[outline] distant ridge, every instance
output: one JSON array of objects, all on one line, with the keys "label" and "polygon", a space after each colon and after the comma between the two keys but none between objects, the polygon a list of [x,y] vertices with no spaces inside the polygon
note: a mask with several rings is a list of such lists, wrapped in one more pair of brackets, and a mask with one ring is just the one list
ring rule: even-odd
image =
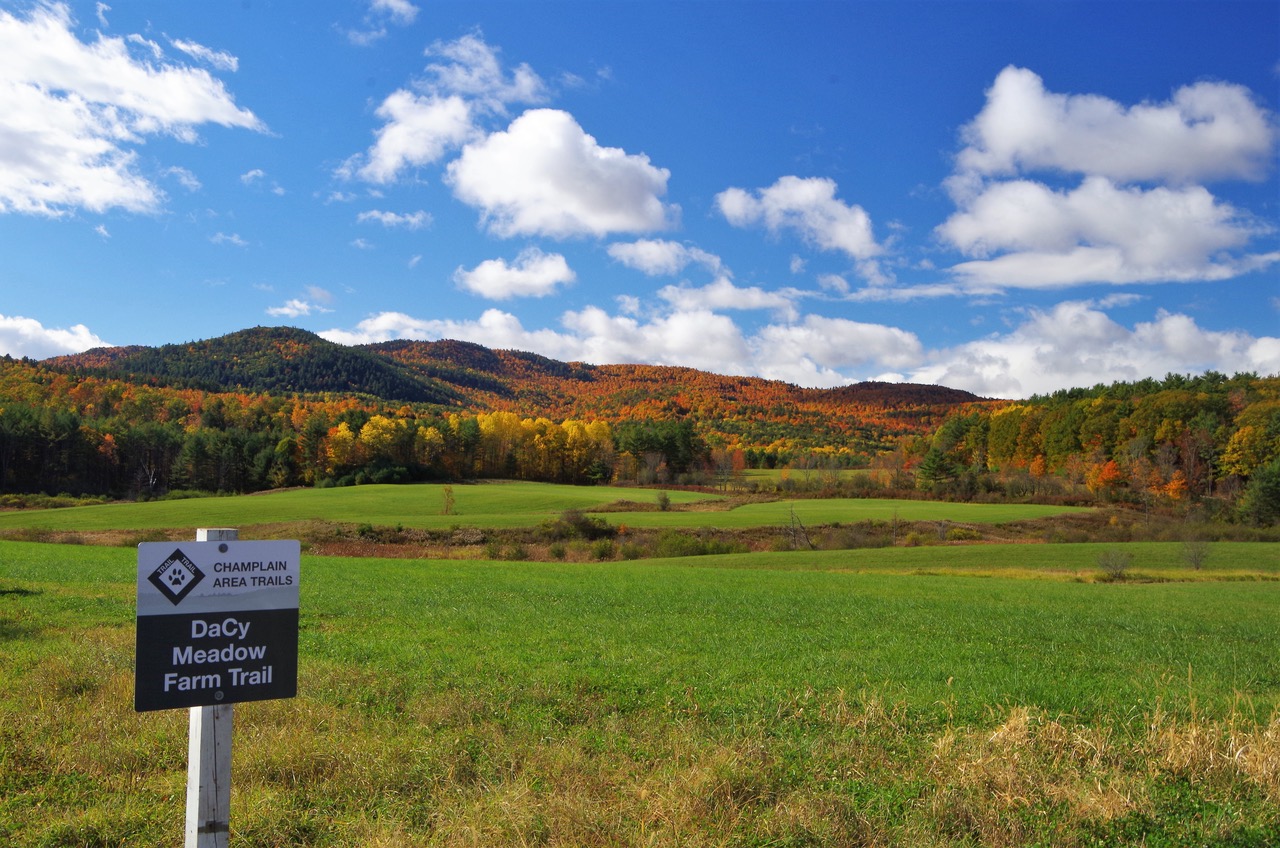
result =
[{"label": "distant ridge", "polygon": [[257,327],[206,340],[157,347],[99,348],[80,354],[44,360],[45,365],[55,370],[99,372],[111,376],[207,390],[301,393],[342,393],[368,395],[389,400],[443,404],[458,400],[456,395],[441,385],[409,375],[393,361],[358,348],[339,345],[302,329]]},{"label": "distant ridge", "polygon": [[601,365],[562,362],[529,352],[491,349],[475,343],[453,340],[425,341],[401,340],[356,346],[339,345],[303,329],[255,327],[212,339],[153,347],[107,347],[42,361],[43,366],[56,371],[104,376],[137,382],[205,390],[303,394],[352,394],[396,402],[423,403],[482,411],[504,410],[561,420],[574,416],[606,419],[704,417],[731,419],[786,418],[802,429],[808,419],[825,429],[833,425],[824,419],[857,409],[920,410],[922,421],[956,406],[984,400],[972,393],[940,386],[868,382],[828,389],[808,389],[764,378],[721,375],[686,367],[631,364]]}]

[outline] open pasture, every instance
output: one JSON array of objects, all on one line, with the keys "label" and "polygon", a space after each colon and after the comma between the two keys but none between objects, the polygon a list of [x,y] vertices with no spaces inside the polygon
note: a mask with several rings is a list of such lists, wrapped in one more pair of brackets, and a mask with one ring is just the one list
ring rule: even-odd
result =
[{"label": "open pasture", "polygon": [[[134,530],[207,526],[244,526],[319,520],[426,529],[535,527],[567,510],[616,510],[619,502],[628,502],[641,511],[601,512],[610,523],[642,527],[669,528],[709,527],[735,529],[765,526],[788,526],[795,518],[807,525],[868,520],[943,521],[990,524],[1082,511],[1078,508],[1023,504],[983,505],[873,499],[792,500],[746,504],[727,510],[721,496],[675,490],[666,492],[674,509],[664,512],[657,510],[658,490],[609,487],[584,487],[521,482],[490,482],[473,484],[374,485],[326,489],[299,489],[262,494],[0,512],[0,533],[7,529],[44,529],[66,531]],[[446,513],[446,487],[453,497],[452,509]]]},{"label": "open pasture", "polygon": [[[303,558],[300,697],[238,707],[232,836],[235,845],[1187,845],[1265,846],[1280,840],[1280,628],[1280,581],[1227,579],[1190,583],[1077,583],[1055,566],[1086,562],[1098,545],[1039,545],[805,553],[767,553],[640,562],[530,563]],[[0,842],[17,846],[176,844],[181,832],[186,712],[132,713],[134,555],[132,550],[8,542],[0,551]],[[1222,576],[1276,572],[1278,545],[1215,545],[1204,570]],[[1027,556],[979,579],[982,551],[1022,550]],[[1174,557],[1174,545],[1140,545],[1134,564]]]},{"label": "open pasture", "polygon": [[[620,499],[654,506],[656,490],[577,486],[521,482],[487,482],[470,484],[371,485],[324,489],[304,488],[249,495],[97,505],[61,509],[0,512],[0,528],[28,528],[82,530],[182,528],[201,526],[236,526],[316,520],[431,529],[463,526],[500,528],[534,526],[569,509],[590,510]],[[715,496],[674,490],[668,494],[673,504],[722,500]],[[446,494],[453,495],[452,510],[446,511]]]}]

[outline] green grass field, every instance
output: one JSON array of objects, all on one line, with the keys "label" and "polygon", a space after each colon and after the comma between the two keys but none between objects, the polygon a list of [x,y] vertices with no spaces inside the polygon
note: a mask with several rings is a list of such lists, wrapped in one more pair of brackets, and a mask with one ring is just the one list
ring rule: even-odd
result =
[{"label": "green grass field", "polygon": [[[536,526],[572,508],[590,512],[621,500],[654,509],[659,493],[652,489],[567,486],[518,482],[493,482],[450,486],[454,500],[453,512],[444,514],[444,486],[435,484],[409,485],[376,485],[329,489],[300,489],[257,495],[0,512],[0,530],[20,528],[93,531],[253,525],[318,520],[431,529],[459,526],[504,528]],[[639,527],[700,527],[737,528],[790,525],[793,514],[806,524],[882,520],[996,523],[1083,511],[1077,508],[1023,504],[983,505],[865,499],[799,500],[749,504],[730,510],[712,509],[723,497],[674,490],[667,493],[676,511],[605,512],[607,521]],[[696,504],[706,507],[688,512],[678,508]]]},{"label": "green grass field", "polygon": [[[1016,845],[1271,846],[1280,841],[1280,579],[1280,544],[1216,544],[1195,582],[1081,582],[1095,570],[1099,545],[1021,545],[747,554],[634,562],[550,563],[303,558],[299,698],[238,706],[232,840],[234,845],[599,845]],[[186,712],[132,713],[134,551],[127,549],[0,542],[0,843],[17,846],[176,844],[181,838],[186,748]],[[1146,577],[1182,569],[1176,543],[1126,545]]]}]

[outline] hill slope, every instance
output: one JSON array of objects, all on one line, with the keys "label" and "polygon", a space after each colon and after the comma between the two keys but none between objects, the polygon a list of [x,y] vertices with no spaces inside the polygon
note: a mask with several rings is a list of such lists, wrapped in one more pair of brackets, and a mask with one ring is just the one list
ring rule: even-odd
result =
[{"label": "hill slope", "polygon": [[204,341],[160,346],[100,349],[44,361],[43,367],[73,375],[94,375],[132,382],[208,391],[360,396],[390,404],[416,403],[476,413],[502,411],[533,418],[620,421],[694,419],[707,434],[718,434],[727,442],[765,447],[782,442],[812,445],[840,445],[856,451],[875,451],[895,436],[930,432],[956,407],[982,400],[969,393],[937,386],[867,383],[833,389],[807,389],[776,380],[715,374],[690,368],[631,364],[601,365],[561,362],[528,352],[491,349],[461,340],[396,341],[353,347],[338,345],[301,329],[259,327]]},{"label": "hill slope", "polygon": [[99,348],[82,354],[47,359],[44,364],[56,370],[86,372],[213,391],[241,390],[277,393],[335,393],[368,395],[388,400],[448,405],[459,397],[435,380],[425,380],[409,374],[393,361],[361,349],[339,345],[300,329],[258,327],[207,340],[154,347]]}]

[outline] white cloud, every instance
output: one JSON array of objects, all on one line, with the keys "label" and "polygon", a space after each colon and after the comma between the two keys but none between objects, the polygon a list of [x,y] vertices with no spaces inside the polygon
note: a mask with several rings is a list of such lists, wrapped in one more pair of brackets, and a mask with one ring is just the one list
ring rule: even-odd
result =
[{"label": "white cloud", "polygon": [[371,0],[371,10],[376,13],[384,14],[395,23],[402,26],[410,25],[415,21],[420,9],[407,0]]},{"label": "white cloud", "polygon": [[875,241],[869,216],[860,206],[846,204],[835,197],[837,184],[831,179],[784,176],[772,185],[752,193],[740,188],[729,188],[716,196],[717,207],[730,224],[741,228],[763,223],[774,235],[783,229],[794,230],[807,242],[820,249],[840,251],[855,259],[867,260],[881,253],[882,249]]},{"label": "white cloud", "polygon": [[158,61],[164,59],[164,51],[157,42],[145,38],[138,34],[131,34],[125,38],[130,43],[134,44],[147,50],[151,53],[153,58]]},{"label": "white cloud", "polygon": [[377,210],[369,210],[358,214],[357,221],[362,223],[369,222],[379,223],[388,228],[401,227],[411,230],[417,230],[431,225],[433,219],[430,214],[422,210],[411,213],[399,213]]},{"label": "white cloud", "polygon": [[824,274],[819,276],[818,281],[821,288],[832,292],[838,295],[847,295],[850,289],[848,281],[842,276],[835,274]]},{"label": "white cloud", "polygon": [[505,130],[464,148],[461,157],[448,166],[447,179],[459,200],[482,210],[482,219],[491,231],[503,237],[537,234],[555,237],[653,231],[667,228],[672,210],[663,205],[669,171],[652,166],[647,156],[599,145],[567,112],[539,108],[525,112]]},{"label": "white cloud", "polygon": [[959,264],[951,270],[966,280],[981,286],[1043,288],[1093,282],[1126,283],[1223,279],[1241,273],[1237,261],[1223,258],[1225,251],[1239,248],[1265,229],[1200,187],[1139,189],[1118,187],[1105,177],[1089,177],[1077,188],[1063,193],[1026,179],[990,185],[938,228],[938,235],[967,255],[981,257],[1009,251],[995,259],[984,258]]},{"label": "white cloud", "polygon": [[[239,179],[242,184],[246,186],[255,186],[269,182],[271,193],[281,197],[287,192],[276,181],[272,180],[268,181],[266,171],[256,168],[248,171],[240,175]],[[330,199],[334,199],[331,195]]]},{"label": "white cloud", "polygon": [[678,274],[691,263],[700,264],[714,274],[724,273],[720,257],[702,250],[675,241],[643,239],[629,243],[614,243],[606,249],[610,257],[626,266],[639,270],[651,276]]},{"label": "white cloud", "polygon": [[0,123],[0,211],[60,217],[77,208],[97,212],[116,207],[137,212],[153,212],[163,203],[163,193],[137,170],[137,154],[131,149],[149,135],[166,134],[186,143],[197,141],[196,127],[205,123],[263,131],[265,127],[254,114],[237,106],[226,88],[205,70],[158,61],[144,61],[131,56],[129,45],[140,41],[149,52],[159,47],[143,39],[112,38],[100,34],[93,43],[82,43],[72,32],[74,22],[66,4],[37,4],[24,19],[0,10]]},{"label": "white cloud", "polygon": [[558,286],[574,282],[577,277],[561,254],[546,254],[534,246],[520,252],[514,264],[509,265],[502,259],[485,260],[472,270],[457,268],[452,278],[463,288],[490,300],[504,300],[514,297],[542,297],[552,294]]},{"label": "white cloud", "polygon": [[408,0],[370,0],[368,12],[364,16],[363,29],[347,30],[345,34],[350,42],[358,46],[370,46],[386,36],[387,32],[385,24],[390,23],[402,27],[411,25],[416,19],[420,9]]},{"label": "white cloud", "polygon": [[93,348],[109,345],[82,324],[77,324],[68,329],[58,328],[46,328],[37,320],[20,316],[6,316],[0,313],[0,355],[38,359],[81,352]]},{"label": "white cloud", "polygon": [[768,365],[761,375],[782,379],[796,379],[798,371],[791,363],[800,363],[799,371],[838,371],[872,364],[879,368],[904,368],[919,364],[923,357],[923,346],[915,334],[895,327],[808,314],[802,322],[792,325],[776,325],[763,328],[755,340],[760,356]]},{"label": "white cloud", "polygon": [[984,396],[1016,398],[1073,387],[1162,376],[1170,371],[1197,373],[1202,371],[1280,373],[1280,338],[1205,330],[1188,317],[1159,310],[1151,322],[1140,322],[1130,328],[1111,320],[1096,302],[1062,302],[1048,311],[1031,310],[1013,330],[946,349],[928,350],[914,333],[897,327],[812,315],[795,322],[769,324],[747,333],[729,317],[695,305],[641,320],[623,297],[620,314],[612,315],[595,306],[562,314],[561,329],[526,329],[515,315],[495,309],[486,310],[477,320],[423,320],[400,313],[383,313],[364,320],[353,330],[334,329],[320,334],[338,343],[359,344],[400,338],[465,340],[496,348],[532,351],[560,360],[601,364],[634,363],[687,366],[724,374],[752,375],[814,387],[829,387],[870,379],[930,383],[965,389]]},{"label": "white cloud", "polygon": [[385,123],[376,133],[377,139],[366,155],[355,157],[344,165],[338,174],[348,178],[355,176],[374,183],[391,183],[407,168],[424,166],[438,161],[449,151],[460,146],[475,134],[470,106],[459,96],[420,95],[402,88],[388,96],[375,112]]},{"label": "white cloud", "polygon": [[705,287],[675,286],[665,286],[657,294],[677,311],[771,310],[776,312],[787,320],[794,320],[797,316],[793,295],[777,292],[769,292],[757,287],[737,287],[729,279],[721,277]]},{"label": "white cloud", "polygon": [[741,373],[750,368],[750,349],[739,327],[729,318],[706,310],[678,311],[643,322],[627,317],[611,316],[594,306],[577,312],[567,312],[562,318],[563,325],[570,331],[580,350],[579,360],[596,363],[645,363],[689,367],[725,373]]},{"label": "white cloud", "polygon": [[233,72],[238,71],[238,58],[228,52],[215,50],[193,41],[178,39],[170,39],[170,43],[176,48],[196,60],[209,65],[219,70]]},{"label": "white cloud", "polygon": [[276,307],[270,307],[265,310],[267,314],[276,317],[300,317],[310,315],[314,308],[314,305],[308,301],[301,299],[289,299],[284,305]]},{"label": "white cloud", "polygon": [[105,225],[100,224],[94,227],[94,231],[100,236],[105,239],[111,239],[111,234]]},{"label": "white cloud", "polygon": [[95,8],[96,16],[100,26],[105,29],[109,26],[105,13],[111,10],[110,6],[103,2],[97,2]]},{"label": "white cloud", "polygon": [[931,363],[915,370],[910,379],[965,389],[985,396],[1018,398],[1072,387],[1156,377],[1169,373],[1197,373],[1212,369],[1227,373],[1251,371],[1267,374],[1280,372],[1280,337],[1252,337],[1248,333],[1204,330],[1188,316],[1159,310],[1152,321],[1138,323],[1131,329],[1114,321],[1090,302],[1062,302],[1048,311],[1032,310],[1025,321],[1010,332],[929,354]]},{"label": "white cloud", "polygon": [[1274,117],[1253,100],[1246,87],[1220,82],[1201,82],[1178,89],[1169,101],[1125,106],[1107,98],[1093,94],[1069,95],[1047,92],[1041,78],[1030,70],[1009,66],[999,73],[978,116],[961,131],[967,145],[957,158],[958,171],[997,176],[1044,170],[1105,176],[1119,182],[1152,181],[1180,184],[1227,178],[1260,179],[1270,167],[1277,132]]},{"label": "white cloud", "polygon": [[360,321],[354,330],[333,329],[319,333],[322,337],[340,344],[356,345],[399,339],[431,340],[453,339],[473,342],[497,349],[513,349],[539,352],[551,357],[568,361],[573,360],[577,345],[570,338],[551,330],[526,331],[515,316],[497,309],[488,309],[475,321],[445,319],[419,319],[400,312],[383,312]]},{"label": "white cloud", "polygon": [[236,233],[228,234],[220,231],[210,238],[210,242],[219,245],[227,244],[238,247],[247,247],[249,243]]},{"label": "white cloud", "polygon": [[374,244],[363,238],[357,238],[348,243],[353,247],[359,250],[370,250],[374,249]]},{"label": "white cloud", "polygon": [[[1097,95],[1064,95],[1047,92],[1041,79],[1029,70],[1009,66],[998,75],[981,113],[961,131],[967,146],[957,155],[956,170],[946,184],[959,210],[935,230],[938,237],[970,258],[949,270],[970,292],[995,292],[1007,288],[1056,288],[1091,283],[1125,284],[1225,280],[1280,263],[1280,252],[1244,254],[1252,239],[1275,229],[1216,198],[1198,182],[1220,179],[1261,179],[1268,169],[1278,135],[1274,116],[1255,102],[1245,87],[1205,81],[1178,89],[1168,102],[1127,107]],[[1082,175],[1078,186],[1058,190],[1020,175],[1040,171]]]},{"label": "white cloud", "polygon": [[509,76],[504,73],[495,48],[490,47],[478,35],[468,35],[452,42],[435,42],[425,53],[445,60],[426,65],[427,77],[389,95],[374,113],[385,123],[376,131],[376,142],[367,152],[351,157],[338,171],[339,176],[384,184],[397,180],[406,169],[430,165],[482,133],[476,122],[485,114],[505,114],[507,104],[540,102],[544,96],[544,82],[526,65],[522,64]]},{"label": "white cloud", "polygon": [[450,42],[436,42],[426,51],[426,55],[440,57],[448,61],[429,64],[426,70],[434,77],[429,88],[466,97],[488,113],[505,114],[508,104],[533,104],[541,102],[546,98],[545,83],[526,63],[521,63],[507,76],[498,57],[498,50],[488,45],[479,35],[471,34]]},{"label": "white cloud", "polygon": [[174,178],[187,190],[193,192],[198,191],[202,188],[202,184],[195,174],[189,170],[178,166],[172,166],[164,170],[165,174]]},{"label": "white cloud", "polygon": [[318,286],[309,286],[306,290],[306,298],[290,298],[282,306],[270,307],[265,310],[266,314],[276,317],[294,318],[307,316],[316,313],[325,313],[334,311],[327,305],[333,302],[333,295],[328,290]]}]

